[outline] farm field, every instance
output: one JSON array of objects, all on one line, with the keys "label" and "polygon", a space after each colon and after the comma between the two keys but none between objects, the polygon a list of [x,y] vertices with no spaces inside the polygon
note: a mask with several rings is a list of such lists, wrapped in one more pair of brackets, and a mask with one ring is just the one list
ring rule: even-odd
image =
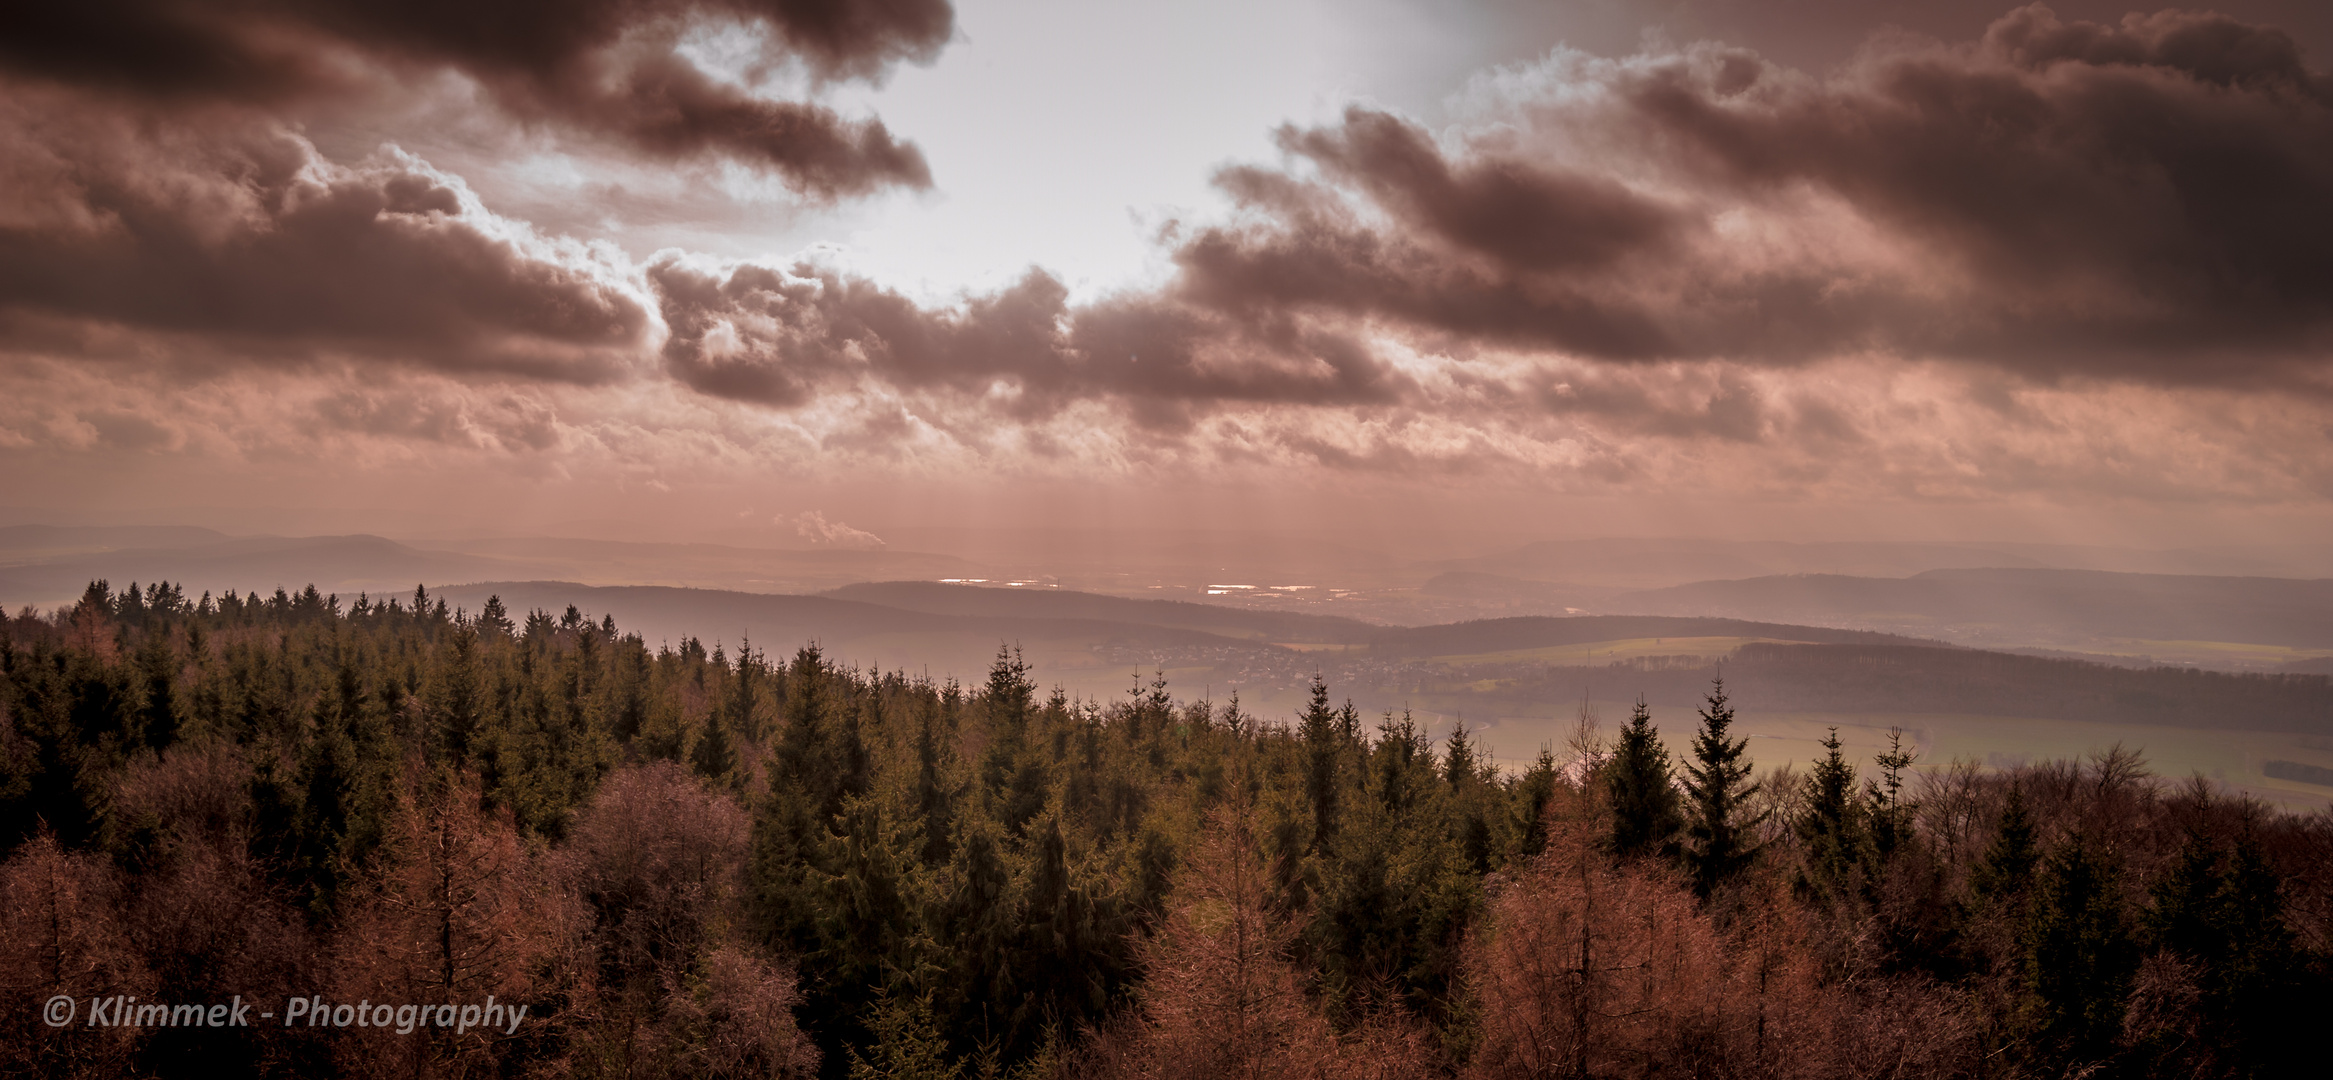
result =
[{"label": "farm field", "polygon": [[1726,636],[1641,638],[1569,644],[1474,654],[1437,656],[1429,658],[1433,662],[1460,665],[1538,662],[1561,666],[1579,666],[1658,656],[1712,657],[1729,655],[1745,645],[1755,643],[1793,643],[1781,638]]},{"label": "farm field", "polygon": [[2282,646],[2270,644],[2218,641],[2198,641],[2114,638],[2106,640],[2104,647],[2076,648],[2071,651],[2120,656],[2141,655],[2151,657],[2162,663],[2185,664],[2241,670],[2271,668],[2288,663],[2333,656],[2333,649]]}]

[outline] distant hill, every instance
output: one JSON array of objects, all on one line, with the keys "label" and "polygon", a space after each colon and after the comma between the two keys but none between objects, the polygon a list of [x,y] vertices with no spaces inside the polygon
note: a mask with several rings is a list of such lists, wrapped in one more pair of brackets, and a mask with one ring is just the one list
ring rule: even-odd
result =
[{"label": "distant hill", "polygon": [[815,642],[827,655],[849,665],[893,668],[974,682],[985,675],[1001,645],[1023,647],[1045,685],[1058,681],[1088,694],[1122,691],[1129,669],[1099,658],[1107,650],[1249,652],[1272,647],[1183,627],[1088,618],[1031,616],[1007,612],[954,614],[910,610],[832,596],[766,594],[656,586],[593,587],[559,581],[473,583],[436,590],[436,595],[475,613],[490,595],[500,597],[515,619],[536,608],[557,613],[572,603],[590,617],[612,616],[622,631],[639,633],[653,645],[690,638],[735,649],[744,640],[773,653],[786,653]]},{"label": "distant hill", "polygon": [[0,530],[0,604],[53,606],[76,599],[90,580],[107,579],[116,587],[168,579],[215,591],[295,589],[311,583],[327,593],[405,594],[418,584],[524,580],[559,580],[606,584],[648,584],[761,592],[804,592],[879,576],[962,575],[966,564],[950,556],[883,550],[737,548],[711,544],[658,544],[543,538],[451,540],[426,548],[370,535],[295,537],[231,537],[200,528],[68,528],[20,526]]},{"label": "distant hill", "polygon": [[547,568],[542,577],[602,584],[645,584],[767,592],[802,593],[852,582],[881,578],[975,576],[971,565],[954,556],[890,549],[742,547],[707,543],[645,543],[542,537],[453,540],[442,545],[451,550],[518,560]]},{"label": "distant hill", "polygon": [[2333,580],[2167,575],[2044,569],[1933,570],[1902,579],[1813,574],[1705,582],[1615,596],[1606,602],[1609,610],[1764,619],[1933,633],[1953,628],[1968,634],[1999,626],[2032,641],[2047,637],[2253,643],[2302,648],[2333,648]]},{"label": "distant hill", "polygon": [[1644,538],[1549,541],[1529,544],[1512,550],[1443,564],[1450,570],[1479,572],[1545,582],[1644,587],[1714,579],[1731,579],[1790,573],[1820,572],[1898,576],[1941,567],[2051,565],[2031,554],[2005,550],[1995,545],[1920,543],[1808,543]]},{"label": "distant hill", "polygon": [[1143,573],[1170,573],[1295,575],[1280,580],[1305,580],[1322,571],[1341,573],[1398,567],[1403,561],[1338,541],[1238,528],[1128,529],[1064,525],[1043,527],[980,527],[936,526],[884,528],[883,533],[896,546],[949,553],[994,567],[1017,567],[1016,572],[1037,572],[1043,566],[1058,574],[1116,574],[1139,568]]},{"label": "distant hill", "polygon": [[748,633],[771,648],[789,648],[808,641],[848,641],[887,633],[972,633],[988,636],[991,654],[997,640],[1010,641],[1014,635],[1104,637],[1134,633],[1146,639],[1177,643],[1235,642],[1229,638],[1189,628],[1091,618],[1028,615],[1008,612],[962,614],[920,611],[834,596],[767,594],[657,586],[588,586],[562,582],[487,582],[442,588],[436,593],[452,602],[479,606],[490,595],[498,595],[514,614],[535,608],[556,612],[573,603],[591,616],[612,615],[624,628],[657,637],[735,640]]},{"label": "distant hill", "polygon": [[409,593],[419,583],[531,576],[527,563],[499,558],[419,549],[380,537],[360,534],[347,536],[223,538],[179,546],[133,548],[62,556],[0,569],[0,603],[53,605],[78,597],[91,580],[106,579],[117,589],[134,582],[174,581],[200,591],[297,589],[314,583],[320,590],[352,596],[362,590],[378,594]]},{"label": "distant hill", "polygon": [[1519,609],[1536,614],[1561,614],[1571,611],[1597,609],[1611,597],[1626,591],[1617,588],[1531,580],[1472,570],[1459,570],[1440,573],[1424,582],[1419,590],[1426,595],[1468,601],[1483,607],[1502,607],[1512,610]]},{"label": "distant hill", "polygon": [[1182,601],[1134,599],[1044,588],[1017,588],[902,581],[851,585],[821,594],[828,597],[873,603],[911,611],[970,616],[1089,619],[1192,629],[1227,637],[1265,641],[1352,644],[1364,644],[1384,628],[1347,618],[1254,610]]},{"label": "distant hill", "polygon": [[1890,634],[1721,618],[1598,615],[1561,617],[1535,616],[1471,621],[1428,627],[1380,629],[1369,641],[1372,654],[1401,657],[1423,657],[1473,655],[1627,639],[1717,637],[1767,638],[1790,642],[1874,645],[1942,644]]},{"label": "distant hill", "polygon": [[230,539],[227,535],[210,529],[188,526],[59,526],[28,524],[0,528],[0,560],[72,552],[117,550],[127,548],[180,546],[213,543]]},{"label": "distant hill", "polygon": [[[2162,667],[2141,670],[2091,663],[1966,649],[1896,646],[1751,644],[1726,660],[1723,671],[1729,696],[1767,712],[1942,714],[2046,718],[2109,724],[2333,734],[2333,677],[2303,674],[2249,674]],[[1586,688],[1619,684],[1659,705],[1690,706],[1700,701],[1719,671],[1714,664],[1628,663],[1596,667],[1548,667],[1512,674],[1503,692],[1511,696],[1557,701],[1578,699]]]},{"label": "distant hill", "polygon": [[[690,637],[736,650],[744,641],[779,655],[814,641],[837,661],[973,682],[983,677],[1001,645],[1023,648],[1040,682],[1096,698],[1125,692],[1129,676],[1167,668],[1185,689],[1295,694],[1318,671],[1374,709],[1402,707],[1416,694],[1444,694],[1443,706],[1473,715],[1512,715],[1618,685],[1665,705],[1692,705],[1705,690],[1722,653],[1729,687],[1763,711],[1999,716],[2333,734],[2333,680],[2321,674],[2239,675],[2158,667],[2147,669],[1990,652],[1878,631],[1766,619],[1659,614],[1518,617],[1392,628],[1336,617],[1063,591],[896,581],[845,586],[817,596],[662,586],[595,586],[546,579],[478,578],[477,571],[522,564],[473,554],[424,551],[372,536],[224,539],[176,550],[135,549],[0,570],[0,588],[31,573],[75,595],[89,578],[179,581],[192,591],[324,587],[358,572],[397,583],[376,593],[404,596],[413,582],[471,575],[472,584],[432,587],[433,595],[474,614],[494,595],[515,615],[574,607],[660,645]],[[1688,606],[1742,605],[1823,615],[1915,600],[1939,611],[2086,612],[2130,632],[2173,625],[2214,633],[2209,618],[2282,619],[2296,637],[2309,632],[2327,583],[2041,571],[1942,571],[1901,580],[1811,576],[1714,583],[1644,594]],[[1589,667],[1560,647],[1636,641],[1639,659]],[[1275,641],[1350,647],[1304,652],[1276,647]]]},{"label": "distant hill", "polygon": [[2314,577],[2333,574],[2333,548],[2317,545],[2178,550],[2154,550],[2078,545],[1981,542],[1918,542],[1850,541],[1803,543],[1701,539],[1617,538],[1538,542],[1486,555],[1429,564],[1436,570],[1486,573],[1532,581],[1646,589],[1704,581],[1802,574],[1902,578],[1933,570],[1979,568],[2092,570],[2173,575],[2209,574]]}]

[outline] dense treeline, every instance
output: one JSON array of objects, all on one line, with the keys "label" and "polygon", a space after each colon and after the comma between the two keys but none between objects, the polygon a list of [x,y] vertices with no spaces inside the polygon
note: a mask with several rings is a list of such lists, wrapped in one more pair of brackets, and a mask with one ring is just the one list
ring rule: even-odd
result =
[{"label": "dense treeline", "polygon": [[[1365,719],[1318,684],[1299,716],[1264,721],[1231,702],[1177,701],[1158,678],[1105,705],[1043,693],[1009,651],[977,686],[842,668],[810,646],[777,660],[747,644],[658,648],[580,613],[453,612],[424,593],[385,603],[302,594],[190,599],[171,585],[113,592],[100,582],[73,609],[9,619],[0,648],[0,884],[11,917],[0,937],[0,1069],[21,1075],[270,1075],[1379,1076],[2274,1076],[2325,1063],[2301,1022],[2328,1004],[2333,818],[2276,815],[2201,785],[2154,781],[2130,753],[1995,774],[1964,765],[1915,774],[1909,753],[1753,776],[1721,687],[1706,698],[1699,732],[1659,733],[1642,710],[1608,738],[1584,722],[1572,745],[1516,773],[1496,770],[1460,730],[1437,741],[1404,716]],[[46,1027],[37,1014],[52,994],[166,1001],[525,1002],[528,1019],[504,1028]]]}]

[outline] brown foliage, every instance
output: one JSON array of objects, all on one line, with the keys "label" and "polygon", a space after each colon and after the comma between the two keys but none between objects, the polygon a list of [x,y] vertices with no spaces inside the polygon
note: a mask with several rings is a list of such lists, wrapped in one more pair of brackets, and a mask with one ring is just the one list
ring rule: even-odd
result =
[{"label": "brown foliage", "polygon": [[[151,995],[155,983],[126,936],[117,915],[118,881],[112,869],[96,856],[66,852],[46,831],[26,842],[0,870],[0,909],[8,914],[0,923],[0,1075],[52,1077],[100,1077],[120,1075],[137,1049],[139,1032],[132,1028],[87,1026],[91,998],[109,995]],[[69,1026],[52,1027],[42,1019],[45,1004],[55,995],[71,996],[77,1004]]]},{"label": "brown foliage", "polygon": [[1333,1043],[1327,1024],[1307,1006],[1299,969],[1288,958],[1297,928],[1271,905],[1273,886],[1251,818],[1242,807],[1218,807],[1178,879],[1174,894],[1179,900],[1140,954],[1147,975],[1142,995],[1148,1063],[1143,1075],[1163,1078],[1298,1076],[1318,1070]]},{"label": "brown foliage", "polygon": [[109,612],[102,606],[85,599],[74,607],[68,619],[66,639],[70,646],[93,657],[102,664],[111,664],[119,658],[115,624]]},{"label": "brown foliage", "polygon": [[703,958],[701,978],[667,987],[667,1022],[689,1036],[673,1071],[676,1075],[722,1077],[815,1077],[820,1053],[795,1023],[793,1011],[801,999],[793,971],[740,948],[724,946],[713,950]]},{"label": "brown foliage", "polygon": [[1382,1010],[1340,1039],[1305,992],[1305,973],[1289,957],[1298,926],[1273,905],[1274,887],[1250,806],[1243,799],[1213,809],[1175,881],[1175,905],[1138,952],[1145,969],[1138,1016],[1124,1017],[1089,1040],[1072,1072],[1081,1076],[1203,1080],[1237,1077],[1391,1078],[1424,1075],[1435,1070],[1436,1054],[1424,1029],[1394,1009]]},{"label": "brown foliage", "polygon": [[620,769],[606,779],[575,827],[569,849],[575,885],[599,913],[601,947],[619,953],[622,960],[667,963],[677,957],[685,961],[707,934],[735,916],[746,852],[747,826],[744,810],[725,795],[707,790],[677,763],[668,761]]},{"label": "brown foliage", "polygon": [[[489,994],[508,1003],[532,1002],[527,1024],[538,1027],[559,1021],[543,991],[553,988],[548,974],[573,969],[556,961],[578,928],[573,898],[549,873],[541,856],[522,845],[508,813],[483,812],[473,780],[442,775],[405,794],[392,817],[392,855],[370,877],[340,939],[334,999],[426,1003],[482,1003]],[[353,1075],[457,1074],[490,1068],[497,1042],[512,1037],[483,1027],[462,1033],[427,1028],[389,1045],[343,1038],[341,1066]]]},{"label": "brown foliage", "polygon": [[1475,1078],[1627,1077],[1673,1075],[1808,1077],[1947,1074],[1967,1053],[1972,1033],[1947,1001],[1914,981],[1866,977],[1850,982],[1825,982],[1812,949],[1807,916],[1787,895],[1776,872],[1759,873],[1703,906],[1669,867],[1650,862],[1613,862],[1601,852],[1602,812],[1588,792],[1566,786],[1553,801],[1546,853],[1498,894],[1469,948],[1469,981],[1476,1000],[1479,1040],[1463,1074]]},{"label": "brown foliage", "polygon": [[1470,951],[1470,981],[1477,997],[1481,1037],[1468,1074],[1483,1077],[1603,1076],[1633,1071],[1651,1060],[1674,1060],[1738,1041],[1740,1018],[1729,1014],[1734,993],[1723,940],[1674,875],[1642,864],[1612,865],[1599,848],[1601,814],[1567,789],[1552,802],[1547,852],[1494,900]]},{"label": "brown foliage", "polygon": [[118,826],[143,848],[144,871],[122,905],[129,933],[160,979],[174,994],[222,999],[257,988],[305,984],[302,969],[313,952],[307,925],[250,852],[247,823],[250,811],[247,761],[234,747],[214,743],[198,747],[179,745],[160,757],[133,762],[116,787],[114,814]]},{"label": "brown foliage", "polygon": [[708,789],[684,768],[668,761],[623,768],[609,776],[574,828],[565,872],[577,896],[589,908],[591,960],[598,968],[597,994],[585,1000],[595,1061],[609,1072],[629,1076],[804,1076],[814,1074],[819,1054],[792,1018],[799,995],[791,969],[758,955],[742,939],[740,905],[747,840],[746,814],[730,797]]}]

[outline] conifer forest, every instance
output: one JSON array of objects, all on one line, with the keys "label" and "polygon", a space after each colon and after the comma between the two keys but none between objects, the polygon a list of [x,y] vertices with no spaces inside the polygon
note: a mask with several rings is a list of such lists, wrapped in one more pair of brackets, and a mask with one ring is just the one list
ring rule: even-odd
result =
[{"label": "conifer forest", "polygon": [[[0,622],[0,1076],[1037,1078],[1394,1077],[2292,1077],[2333,1070],[2320,1028],[2333,1002],[2333,815],[2276,811],[2197,779],[2155,775],[2133,747],[2007,769],[1920,760],[1906,745],[1868,760],[1755,761],[1722,684],[1711,685],[1694,730],[1657,730],[1647,716],[1590,718],[1526,769],[1496,767],[1466,733],[1358,711],[1318,680],[1300,714],[1267,716],[1142,675],[1115,701],[1084,701],[1035,683],[1008,641],[978,683],[851,668],[805,643],[656,643],[587,612],[453,611],[423,591],[385,602],[301,593],[221,595],[96,582],[75,606]],[[190,1003],[505,1003],[528,1011],[510,1024],[393,1031],[327,1024],[44,1023],[43,1001]]]}]

